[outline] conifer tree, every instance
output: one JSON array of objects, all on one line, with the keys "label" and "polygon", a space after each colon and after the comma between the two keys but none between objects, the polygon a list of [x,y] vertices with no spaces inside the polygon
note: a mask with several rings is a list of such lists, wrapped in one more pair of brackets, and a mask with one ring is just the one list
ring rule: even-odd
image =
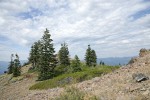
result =
[{"label": "conifer tree", "polygon": [[95,51],[96,50],[92,50],[91,52],[91,56],[92,66],[94,66],[94,68],[97,64],[97,57]]},{"label": "conifer tree", "polygon": [[96,66],[97,64],[97,57],[95,51],[91,49],[90,45],[88,45],[88,49],[86,51],[85,57],[86,65],[90,67],[91,66]]},{"label": "conifer tree", "polygon": [[14,65],[13,56],[15,55],[11,54],[11,59],[8,69],[8,74],[12,74],[13,73]]},{"label": "conifer tree", "polygon": [[68,46],[65,42],[64,44],[61,44],[61,47],[58,54],[59,64],[62,66],[69,66],[70,64],[69,53]]},{"label": "conifer tree", "polygon": [[104,65],[106,64],[102,61],[100,61],[100,65]]},{"label": "conifer tree", "polygon": [[16,57],[14,60],[14,65],[13,76],[16,77],[21,75],[21,67],[19,59],[19,57],[16,53],[15,57]]},{"label": "conifer tree", "polygon": [[39,66],[38,62],[39,64],[40,52],[41,42],[39,41],[37,42],[35,42],[31,47],[30,55],[29,60],[30,63],[32,63],[33,68],[39,68],[38,64]]},{"label": "conifer tree", "polygon": [[81,71],[80,62],[80,61],[77,55],[75,55],[74,60],[73,59],[71,63],[72,71],[72,72],[76,72]]},{"label": "conifer tree", "polygon": [[47,28],[46,31],[45,31],[43,36],[41,40],[41,44],[40,55],[40,64],[39,62],[40,69],[39,78],[38,76],[39,80],[44,80],[54,77],[55,71],[54,73],[54,68],[55,68],[57,63],[56,56],[53,54],[55,53],[52,42],[53,40],[51,38],[51,34],[50,36],[49,31]]},{"label": "conifer tree", "polygon": [[85,57],[86,65],[88,66],[92,66],[92,60],[91,53],[91,49],[90,45],[88,45],[88,49],[86,51]]}]

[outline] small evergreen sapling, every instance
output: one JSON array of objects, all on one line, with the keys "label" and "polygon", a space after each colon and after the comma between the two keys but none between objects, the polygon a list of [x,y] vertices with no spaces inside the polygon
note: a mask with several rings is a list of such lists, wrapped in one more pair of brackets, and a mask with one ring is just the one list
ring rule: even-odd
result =
[{"label": "small evergreen sapling", "polygon": [[72,72],[76,72],[81,71],[80,62],[80,61],[77,55],[75,55],[74,61],[73,59],[71,63],[72,71]]},{"label": "small evergreen sapling", "polygon": [[14,60],[14,65],[13,76],[16,77],[21,75],[21,67],[19,59],[19,57],[16,53],[15,57],[16,57]]},{"label": "small evergreen sapling", "polygon": [[11,55],[11,59],[10,63],[8,67],[8,74],[12,74],[14,69],[14,63],[13,59],[14,55],[12,53]]}]

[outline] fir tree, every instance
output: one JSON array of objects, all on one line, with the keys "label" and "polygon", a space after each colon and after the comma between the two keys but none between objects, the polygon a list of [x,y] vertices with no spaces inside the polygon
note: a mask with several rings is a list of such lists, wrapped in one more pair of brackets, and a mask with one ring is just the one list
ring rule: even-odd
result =
[{"label": "fir tree", "polygon": [[14,67],[14,63],[13,59],[14,55],[12,53],[11,55],[11,59],[8,69],[8,74],[12,74],[13,72]]},{"label": "fir tree", "polygon": [[16,53],[15,57],[16,57],[14,60],[14,65],[13,76],[16,77],[21,75],[21,67],[19,59],[19,57]]},{"label": "fir tree", "polygon": [[32,63],[33,68],[39,68],[38,64],[39,66],[38,62],[39,64],[40,52],[41,42],[39,41],[37,42],[35,42],[31,47],[30,55],[29,60],[30,63]]},{"label": "fir tree", "polygon": [[70,64],[69,53],[68,46],[65,42],[64,44],[61,44],[61,47],[58,54],[59,64],[62,66],[69,66]]},{"label": "fir tree", "polygon": [[86,51],[85,57],[86,65],[88,66],[92,66],[92,60],[91,53],[91,49],[90,45],[88,45],[88,49]]},{"label": "fir tree", "polygon": [[91,56],[92,66],[94,66],[94,68],[97,64],[97,57],[95,51],[96,50],[92,50],[91,52]]},{"label": "fir tree", "polygon": [[97,57],[95,51],[91,49],[90,45],[88,45],[88,49],[86,51],[85,57],[86,65],[90,67],[91,66],[96,66],[97,64]]},{"label": "fir tree", "polygon": [[81,71],[80,62],[80,61],[77,55],[75,55],[74,61],[73,59],[71,63],[72,71],[72,72],[76,72]]},{"label": "fir tree", "polygon": [[54,52],[53,44],[50,42],[54,41],[50,38],[52,36],[49,34],[49,30],[45,29],[47,30],[45,31],[43,36],[41,40],[41,44],[40,55],[41,53],[40,58],[40,64],[39,62],[40,69],[39,78],[38,76],[39,80],[44,80],[54,77],[55,71],[54,73],[54,68],[55,68],[57,63],[56,58],[55,54],[54,56],[55,50]]},{"label": "fir tree", "polygon": [[100,65],[104,65],[106,64],[102,61],[100,61]]}]

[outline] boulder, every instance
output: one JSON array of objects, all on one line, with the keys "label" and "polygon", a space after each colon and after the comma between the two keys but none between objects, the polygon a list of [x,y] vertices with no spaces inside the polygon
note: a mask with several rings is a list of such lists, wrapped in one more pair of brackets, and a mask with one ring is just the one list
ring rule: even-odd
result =
[{"label": "boulder", "polygon": [[72,77],[68,77],[66,78],[65,78],[61,80],[58,81],[59,86],[60,85],[63,85],[71,83],[73,80],[73,78]]},{"label": "boulder", "polygon": [[144,81],[149,79],[147,76],[142,73],[137,73],[139,74],[133,74],[132,76],[135,81],[138,82]]}]

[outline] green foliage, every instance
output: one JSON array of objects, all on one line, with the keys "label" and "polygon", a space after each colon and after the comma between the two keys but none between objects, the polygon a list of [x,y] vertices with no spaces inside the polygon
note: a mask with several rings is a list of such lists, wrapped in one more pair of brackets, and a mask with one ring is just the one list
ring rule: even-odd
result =
[{"label": "green foliage", "polygon": [[102,61],[101,60],[99,64],[101,65],[105,65],[106,64]]},{"label": "green foliage", "polygon": [[54,52],[53,44],[50,42],[54,41],[50,38],[52,36],[48,33],[50,32],[46,29],[46,31],[45,31],[43,36],[41,40],[41,44],[40,55],[41,53],[40,57],[39,68],[40,66],[40,71],[38,79],[40,80],[44,80],[49,79],[53,77],[54,77],[55,74],[54,69],[55,68],[57,63],[56,56],[54,55],[55,51]]},{"label": "green foliage", "polygon": [[80,61],[77,55],[76,54],[74,60],[72,60],[71,64],[72,72],[76,72],[81,71],[80,62]]},{"label": "green foliage", "polygon": [[85,100],[85,98],[89,100],[99,100],[95,97],[97,96],[92,96],[94,95],[90,96],[87,94],[74,87],[68,87],[70,88],[66,88],[64,93],[61,95],[59,95],[61,96],[54,99],[57,100]]},{"label": "green foliage", "polygon": [[82,71],[80,72],[71,73],[67,74],[63,74],[53,78],[53,79],[48,80],[40,82],[36,84],[29,88],[32,90],[37,89],[43,89],[54,88],[59,86],[60,87],[65,86],[65,85],[74,83],[83,82],[81,81],[92,79],[90,78],[101,76],[103,74],[109,73],[110,72],[120,67],[103,66],[99,67],[88,67],[84,65],[82,67]]},{"label": "green foliage", "polygon": [[63,66],[69,66],[70,64],[69,53],[68,46],[65,42],[64,44],[61,44],[61,47],[58,54],[59,64]]},{"label": "green foliage", "polygon": [[15,60],[14,58],[14,63],[13,76],[16,77],[21,75],[21,67],[19,59],[19,57],[16,53],[15,57],[16,56]]},{"label": "green foliage", "polygon": [[14,69],[14,63],[13,58],[13,54],[11,54],[11,59],[10,63],[8,67],[8,74],[12,74]]},{"label": "green foliage", "polygon": [[92,66],[91,61],[91,49],[90,45],[88,45],[88,49],[86,51],[85,57],[86,65],[88,66]]},{"label": "green foliage", "polygon": [[31,62],[33,67],[38,69],[39,68],[38,64],[39,66],[39,62],[40,58],[39,60],[40,56],[41,42],[42,41],[37,41],[39,42],[35,42],[31,47],[30,55],[29,60],[30,64]]},{"label": "green foliage", "polygon": [[92,66],[94,66],[94,68],[97,64],[97,57],[95,51],[96,50],[91,50],[91,56]]},{"label": "green foliage", "polygon": [[89,66],[96,66],[97,64],[97,57],[95,51],[91,49],[90,45],[88,45],[88,49],[86,51],[85,57],[86,65]]}]

